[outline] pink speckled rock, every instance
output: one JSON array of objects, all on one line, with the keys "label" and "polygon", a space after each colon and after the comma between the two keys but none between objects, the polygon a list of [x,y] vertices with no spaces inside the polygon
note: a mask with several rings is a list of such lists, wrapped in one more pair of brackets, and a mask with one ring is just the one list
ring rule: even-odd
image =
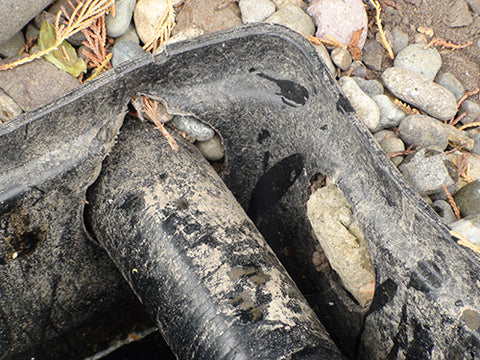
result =
[{"label": "pink speckled rock", "polygon": [[362,49],[366,39],[367,31],[367,14],[362,0],[313,0],[311,4],[308,8],[307,13],[313,18],[317,28],[316,36],[320,38],[324,38],[328,39],[327,34],[345,45],[349,44],[355,31],[364,28],[357,47]]}]

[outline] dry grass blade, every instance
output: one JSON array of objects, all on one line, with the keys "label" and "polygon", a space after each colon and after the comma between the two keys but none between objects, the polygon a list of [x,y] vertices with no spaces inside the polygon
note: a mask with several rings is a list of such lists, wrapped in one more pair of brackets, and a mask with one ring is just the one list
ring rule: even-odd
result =
[{"label": "dry grass blade", "polygon": [[464,112],[457,117],[455,118],[454,116],[448,123],[448,124],[453,126],[459,123],[467,114],[468,113]]},{"label": "dry grass blade", "polygon": [[167,8],[165,12],[157,25],[156,31],[152,39],[145,43],[143,47],[144,50],[154,52],[169,38],[173,29],[175,25],[175,11],[172,4],[172,0],[167,0]]},{"label": "dry grass blade", "polygon": [[457,103],[457,107],[458,109],[461,105],[467,98],[480,92],[480,88],[478,88],[472,91],[469,91],[465,92],[465,93]]},{"label": "dry grass blade", "polygon": [[376,12],[375,17],[377,26],[382,44],[387,51],[388,54],[391,59],[394,59],[394,54],[392,49],[388,41],[387,41],[385,33],[383,29],[382,22],[380,17],[381,11],[381,6],[378,1],[379,0],[371,0],[375,8]]},{"label": "dry grass blade", "polygon": [[97,18],[107,13],[114,4],[114,0],[84,0],[86,1],[77,5],[70,16],[67,16],[68,21],[65,23],[59,23],[62,16],[62,11],[59,11],[56,16],[55,27],[56,40],[54,45],[41,51],[20,59],[11,63],[5,64],[0,66],[0,70],[7,70],[42,57],[47,54],[59,48],[63,41],[91,25]]},{"label": "dry grass blade", "polygon": [[143,96],[143,109],[146,115],[153,121],[156,126],[156,128],[160,130],[165,138],[166,138],[171,148],[174,152],[178,152],[178,146],[175,140],[171,134],[166,130],[164,124],[158,120],[157,115],[158,101],[153,100]]},{"label": "dry grass blade", "polygon": [[468,128],[476,127],[480,126],[480,122],[474,122],[466,124],[465,124],[461,126],[458,128],[460,131],[464,130]]},{"label": "dry grass blade", "polygon": [[461,234],[455,231],[451,230],[450,229],[450,234],[454,237],[458,239],[458,244],[462,246],[466,247],[472,250],[478,254],[480,255],[480,246],[474,244],[466,238]]},{"label": "dry grass blade", "polygon": [[328,35],[324,35],[329,39],[319,38],[318,37],[311,35],[306,37],[312,44],[316,45],[320,45],[320,44],[333,47],[338,47],[343,49],[347,49],[347,46],[341,43],[335,39],[331,36],[327,34]]}]

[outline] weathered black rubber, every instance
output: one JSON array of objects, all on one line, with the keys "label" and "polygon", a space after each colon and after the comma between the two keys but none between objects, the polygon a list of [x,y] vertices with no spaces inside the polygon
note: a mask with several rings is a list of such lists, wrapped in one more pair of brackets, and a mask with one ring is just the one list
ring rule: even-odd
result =
[{"label": "weathered black rubber", "polygon": [[[86,86],[45,107],[19,117],[0,128],[0,359],[83,359],[106,347],[118,337],[126,337],[130,331],[139,330],[154,326],[131,290],[102,248],[87,239],[82,226],[82,216],[86,189],[98,176],[103,158],[107,154],[122,123],[127,107],[127,92],[117,74],[112,72],[91,85]],[[128,69],[136,68],[133,62]]]},{"label": "weathered black rubber", "polygon": [[[348,100],[343,96],[312,48],[300,35],[288,33],[288,41],[283,41],[285,33],[277,32],[271,37],[265,27],[245,30],[262,29],[263,34],[238,37],[238,31],[227,32],[220,42],[213,38],[208,46],[199,47],[194,41],[189,52],[185,43],[171,46],[161,72],[169,75],[160,78],[145,93],[149,96],[164,101],[170,108],[193,114],[216,129],[223,137],[227,153],[225,169],[221,176],[244,208],[249,208],[255,222],[270,243],[279,240],[294,248],[304,264],[309,262],[313,249],[306,213],[307,187],[310,177],[317,172],[330,176],[344,192],[363,228],[372,254],[377,284],[374,301],[366,316],[359,344],[359,357],[365,359],[428,358],[455,358],[474,359],[480,357],[480,268],[478,260],[470,251],[457,245],[440,219],[411,189],[385,155],[356,115]],[[318,306],[320,318],[336,341],[343,338],[347,353],[356,329],[355,317],[349,317],[355,310],[338,290],[334,296],[334,306]],[[293,183],[290,188],[278,188],[277,198],[284,194],[275,204],[275,196],[261,199],[259,184],[271,170],[276,176],[276,185]],[[271,203],[270,208],[253,206],[266,201]],[[324,289],[320,296],[332,292],[332,286]],[[321,315],[329,311],[334,319]],[[278,53],[286,54],[278,62]]]},{"label": "weathered black rubber", "polygon": [[[108,293],[113,300],[121,296],[121,280],[106,260],[81,234],[80,215],[85,188],[95,179],[101,160],[108,150],[109,137],[101,134],[115,134],[114,119],[121,113],[132,95],[143,93],[164,101],[170,109],[191,114],[212,125],[222,136],[227,152],[222,177],[240,203],[249,213],[273,248],[294,255],[282,257],[287,267],[297,269],[308,281],[299,276],[293,278],[304,291],[337,344],[353,357],[355,339],[360,334],[358,357],[366,359],[403,358],[456,358],[473,359],[480,356],[479,314],[480,310],[479,270],[478,259],[468,250],[458,246],[438,217],[406,184],[361,123],[310,45],[299,35],[278,26],[262,25],[241,28],[170,46],[154,59],[148,56],[126,63],[44,109],[30,113],[0,128],[0,217],[2,237],[23,248],[18,258],[0,266],[0,347],[8,349],[4,359],[11,359],[22,350],[60,338],[110,306],[100,301]],[[368,239],[376,272],[377,288],[373,303],[362,326],[362,311],[341,287],[334,276],[317,274],[310,260],[314,247],[305,213],[306,190],[310,176],[319,171],[333,178],[351,203]],[[12,256],[12,249],[0,241],[0,254],[5,261]],[[273,183],[278,189],[265,198],[262,189]],[[73,336],[58,343],[71,347]],[[73,353],[83,350],[76,346]]]},{"label": "weathered black rubber", "polygon": [[179,151],[174,153],[160,133],[137,120],[125,123],[116,145],[105,161],[100,177],[89,190],[87,213],[93,232],[149,312],[178,359],[339,359],[343,358],[308,304],[251,221],[210,165],[193,145],[178,137]]}]

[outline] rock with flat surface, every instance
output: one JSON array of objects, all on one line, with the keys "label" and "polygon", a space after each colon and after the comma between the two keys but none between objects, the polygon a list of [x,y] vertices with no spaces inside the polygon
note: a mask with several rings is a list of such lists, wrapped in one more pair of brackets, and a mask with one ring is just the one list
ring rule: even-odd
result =
[{"label": "rock with flat surface", "polygon": [[374,131],[378,126],[380,119],[380,111],[375,101],[365,94],[357,84],[355,80],[350,77],[342,76],[338,82],[343,92],[350,102],[355,110],[357,114],[370,131]]},{"label": "rock with flat surface", "polygon": [[424,111],[435,118],[446,121],[451,119],[457,112],[457,102],[454,94],[445,88],[429,80],[423,76],[411,70],[398,67],[393,67],[385,70],[381,77],[384,84],[396,97]]},{"label": "rock with flat surface", "polygon": [[242,15],[242,19],[243,23],[248,23],[261,22],[274,13],[276,9],[275,5],[272,1],[268,0],[239,0],[239,7]]},{"label": "rock with flat surface", "polygon": [[175,35],[188,29],[193,28],[201,31],[204,33],[210,33],[226,29],[235,26],[242,25],[241,15],[237,3],[232,3],[218,10],[216,9],[225,4],[225,0],[190,0],[185,2],[184,6],[178,13],[176,17],[176,25],[172,31],[172,35]]},{"label": "rock with flat surface", "polygon": [[280,24],[288,27],[306,36],[314,34],[315,30],[315,26],[311,18],[299,7],[292,4],[285,4],[274,13],[265,20],[265,22],[270,23]]},{"label": "rock with flat surface", "polygon": [[373,296],[374,273],[367,244],[358,222],[352,211],[350,206],[342,192],[336,185],[329,185],[319,189],[311,195],[307,203],[307,215],[317,238],[332,268],[336,271],[345,287],[363,307],[368,306]]},{"label": "rock with flat surface", "polygon": [[10,39],[28,23],[33,18],[52,2],[50,0],[0,0],[0,12],[1,16],[0,27],[0,45],[4,43]]},{"label": "rock with flat surface", "polygon": [[454,164],[448,159],[444,153],[434,148],[422,148],[414,154],[407,157],[399,167],[401,172],[407,181],[421,196],[439,193],[444,193],[443,186],[452,186],[458,180],[458,175]]},{"label": "rock with flat surface", "polygon": [[438,51],[432,47],[425,49],[423,45],[419,44],[412,44],[403,49],[396,57],[394,61],[394,66],[410,70],[422,75],[433,81],[442,64],[442,60]]},{"label": "rock with flat surface", "polygon": [[38,59],[34,61],[12,69],[4,71],[0,71],[0,88],[4,90],[24,111],[30,111],[43,105],[69,92],[80,85],[78,80],[64,71],[60,70],[54,65],[44,59]]},{"label": "rock with flat surface", "polygon": [[401,121],[399,128],[400,137],[408,146],[413,145],[416,147],[434,147],[442,151],[448,146],[448,134],[443,123],[435,119],[425,115],[410,115]]}]

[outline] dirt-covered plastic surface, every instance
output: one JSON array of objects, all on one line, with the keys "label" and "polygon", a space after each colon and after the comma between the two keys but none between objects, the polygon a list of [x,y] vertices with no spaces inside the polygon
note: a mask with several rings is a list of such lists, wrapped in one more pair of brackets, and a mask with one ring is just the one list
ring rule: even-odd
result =
[{"label": "dirt-covered plastic surface", "polygon": [[[60,161],[36,153],[41,148],[45,154],[71,139],[77,130],[88,131],[90,119],[101,117],[112,121],[134,94],[141,93],[164,102],[172,111],[188,113],[211,125],[222,137],[227,152],[221,177],[287,267],[295,270],[303,276],[292,276],[314,306],[320,319],[339,346],[351,357],[356,351],[362,359],[405,358],[455,358],[474,359],[480,357],[480,333],[475,321],[480,315],[479,264],[472,252],[457,245],[437,215],[414,193],[375,142],[310,46],[301,36],[279,26],[261,25],[235,29],[167,47],[167,51],[153,58],[145,57],[123,65],[45,109],[22,117],[0,129],[2,153],[10,152],[7,158],[0,160],[0,182],[9,192],[1,193],[3,203],[10,202],[14,195],[28,197],[42,181],[35,172],[22,172],[22,167],[36,166],[35,162],[51,169],[68,162],[68,158]],[[363,311],[348,295],[333,276],[317,274],[311,259],[315,249],[306,215],[307,189],[311,175],[319,172],[331,177],[344,193],[363,228],[372,254],[377,286],[373,303],[362,322]],[[48,273],[33,284],[16,275],[12,268],[22,268],[35,261],[48,264],[49,242],[39,243],[34,251],[0,266],[0,277],[7,293],[33,292],[36,299],[47,299],[40,281],[52,282],[52,274]],[[3,331],[0,341],[9,344],[9,339],[18,339],[16,308],[26,309],[29,305],[1,299],[0,310]],[[51,239],[51,227],[56,221],[62,229],[62,214],[47,221],[35,223],[35,227],[46,230],[45,239]],[[83,268],[73,250],[65,253],[61,261],[70,263],[77,273]],[[53,303],[47,301],[46,305],[25,315],[31,319],[48,316]],[[58,132],[59,136],[43,147],[28,138],[28,134],[36,134],[37,139]],[[98,166],[107,150],[100,146],[95,152]],[[80,195],[95,176],[89,175],[78,190]],[[72,113],[77,115],[64,125],[58,119]],[[43,121],[48,118],[52,123],[50,131],[42,131]],[[25,181],[16,191],[17,174],[24,174]],[[79,293],[69,291],[68,300],[76,304]],[[97,281],[107,280],[103,271]],[[36,343],[27,337],[27,347]],[[71,168],[80,168],[73,162]]]},{"label": "dirt-covered plastic surface", "polygon": [[159,131],[131,119],[124,124],[116,146],[105,161],[103,170],[98,180],[89,190],[87,216],[92,232],[101,243],[157,323],[167,342],[179,359],[342,359],[338,351],[318,319],[247,215],[213,169],[194,146],[178,137],[179,151],[173,152]]}]

